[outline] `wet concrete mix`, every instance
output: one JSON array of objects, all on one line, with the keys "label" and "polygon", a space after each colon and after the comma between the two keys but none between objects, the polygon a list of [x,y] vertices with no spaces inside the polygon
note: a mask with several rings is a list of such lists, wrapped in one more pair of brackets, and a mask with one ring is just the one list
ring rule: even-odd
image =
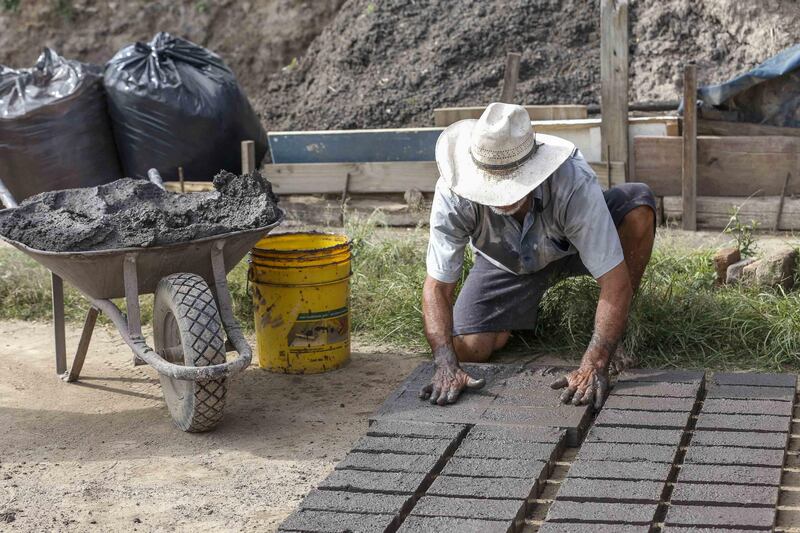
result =
[{"label": "wet concrete mix", "polygon": [[28,198],[17,208],[0,212],[0,234],[9,239],[20,242],[34,249],[60,252],[102,250],[132,247],[148,247],[179,243],[210,236],[270,225],[280,217],[280,211],[270,183],[257,172],[240,176],[222,170],[213,180],[215,190],[188,194],[167,192],[146,180],[124,178],[102,186],[46,192]]}]

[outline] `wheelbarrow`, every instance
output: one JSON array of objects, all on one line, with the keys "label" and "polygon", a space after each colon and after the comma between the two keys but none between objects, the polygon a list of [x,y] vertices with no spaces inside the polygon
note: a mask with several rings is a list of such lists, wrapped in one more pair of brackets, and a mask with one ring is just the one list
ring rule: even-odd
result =
[{"label": "wheelbarrow", "polygon": [[[282,211],[278,220],[268,226],[217,235],[176,244],[144,248],[123,248],[97,251],[55,252],[38,250],[1,236],[7,242],[33,258],[51,271],[56,360],[56,371],[67,382],[78,381],[98,315],[101,311],[109,317],[134,354],[134,364],[149,364],[158,372],[167,407],[175,424],[183,431],[200,432],[213,429],[221,420],[228,390],[228,378],[250,366],[252,351],[234,315],[226,275],[261,238],[283,221]],[[63,279],[77,288],[91,303],[71,367],[67,369],[66,356]],[[142,334],[139,295],[155,293],[153,315],[153,348],[149,346]],[[16,208],[16,202],[0,180],[0,198],[8,208]],[[114,298],[124,298],[126,314],[113,302]],[[150,180],[162,187],[158,174],[150,174]],[[227,361],[227,351],[239,352],[235,359]]]}]

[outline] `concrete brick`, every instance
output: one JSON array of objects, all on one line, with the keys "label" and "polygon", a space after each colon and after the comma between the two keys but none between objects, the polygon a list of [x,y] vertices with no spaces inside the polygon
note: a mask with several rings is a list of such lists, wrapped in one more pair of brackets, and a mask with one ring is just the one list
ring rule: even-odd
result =
[{"label": "concrete brick", "polygon": [[709,381],[715,384],[722,385],[768,386],[777,387],[787,387],[791,389],[795,389],[797,385],[797,376],[793,374],[783,373],[715,373]]},{"label": "concrete brick", "polygon": [[444,466],[441,475],[475,477],[506,477],[539,480],[546,475],[547,463],[540,461],[516,459],[485,459],[452,457]]},{"label": "concrete brick", "polygon": [[783,449],[786,447],[788,439],[788,433],[764,433],[750,432],[728,431],[696,430],[692,436],[691,445],[717,446],[727,446],[751,448],[762,448]]},{"label": "concrete brick", "polygon": [[679,504],[670,506],[665,519],[666,526],[685,526],[714,527],[718,528],[733,527],[769,530],[773,527],[775,520],[775,510],[768,508],[745,508],[733,506],[717,507]]},{"label": "concrete brick", "polygon": [[614,408],[612,409],[646,411],[663,411],[688,412],[692,410],[696,401],[695,397],[677,398],[649,397],[635,396],[611,395],[606,400],[604,404],[605,409]]},{"label": "concrete brick", "polygon": [[763,486],[744,485],[679,483],[674,487],[671,497],[672,504],[701,504],[705,505],[722,504],[735,504],[743,506],[777,506],[779,491],[777,486]]},{"label": "concrete brick", "polygon": [[[609,524],[620,524],[647,525],[653,522],[657,507],[655,503],[642,504],[632,503],[622,503],[576,502],[557,500],[551,505],[545,521],[552,522],[601,522]],[[605,531],[612,530],[607,525]]]},{"label": "concrete brick", "polygon": [[[566,523],[544,522],[540,527],[538,533],[602,533],[610,530],[609,525],[605,524],[577,523]],[[613,527],[613,533],[649,533],[651,529],[649,525],[633,525],[615,524]]]},{"label": "concrete brick", "polygon": [[709,383],[707,387],[706,394],[706,399],[734,399],[757,400],[776,400],[792,402],[795,393],[794,389],[777,387],[764,387],[750,386],[728,385],[716,385]]},{"label": "concrete brick", "polygon": [[458,447],[453,454],[453,457],[468,457],[502,459],[527,459],[549,461],[554,459],[558,448],[554,443],[535,443],[511,441],[471,440],[467,437]]},{"label": "concrete brick", "polygon": [[628,443],[633,444],[641,443],[646,444],[670,445],[676,447],[680,444],[684,434],[682,430],[678,429],[649,429],[594,426],[589,432],[584,442]]},{"label": "concrete brick", "polygon": [[469,432],[468,439],[473,440],[493,440],[548,443],[559,444],[565,439],[565,431],[556,428],[540,427],[529,427],[475,426]]},{"label": "concrete brick", "polygon": [[753,529],[725,528],[726,529],[713,528],[693,527],[689,526],[685,527],[677,526],[673,526],[669,527],[661,527],[661,533],[752,533]]},{"label": "concrete brick", "polygon": [[450,439],[458,438],[466,431],[467,426],[460,424],[434,423],[402,422],[390,420],[380,420],[375,422],[368,427],[367,435],[375,437],[404,437],[427,438]]},{"label": "concrete brick", "polygon": [[574,406],[561,404],[554,408],[521,408],[489,407],[480,417],[480,424],[493,424],[497,425],[547,427],[564,429],[567,433],[567,445],[572,446],[578,445],[591,416],[591,412],[589,406]]},{"label": "concrete brick", "polygon": [[670,463],[613,461],[601,461],[581,460],[573,463],[570,468],[567,475],[571,478],[604,479],[649,480],[666,482],[672,468]]},{"label": "concrete brick", "polygon": [[590,502],[604,502],[655,503],[659,502],[665,489],[665,484],[661,481],[606,480],[576,478],[568,476],[562,483],[556,495],[557,500],[581,501]]},{"label": "concrete brick", "polygon": [[704,380],[705,372],[703,371],[664,369],[627,369],[617,377],[617,382],[624,382],[630,381],[641,382],[656,382],[697,384]]},{"label": "concrete brick", "polygon": [[380,452],[387,452],[405,454],[430,455],[443,455],[451,445],[456,445],[452,439],[437,439],[405,437],[381,437],[363,436],[353,446],[353,451],[369,452],[373,453]]},{"label": "concrete brick", "polygon": [[675,383],[653,382],[619,382],[612,388],[612,395],[617,396],[625,395],[642,396],[650,396],[670,398],[681,397],[696,398],[700,387],[700,383]]},{"label": "concrete brick", "polygon": [[509,533],[515,531],[510,521],[501,521],[466,519],[461,519],[449,517],[431,517],[409,516],[397,532],[402,533],[443,533],[449,531],[463,533]]},{"label": "concrete brick", "polygon": [[707,398],[703,404],[701,413],[740,414],[767,415],[782,416],[792,416],[792,402],[782,401],[760,400],[709,399]]},{"label": "concrete brick", "polygon": [[696,429],[727,430],[739,430],[751,432],[788,432],[791,424],[791,418],[778,416],[766,415],[739,415],[721,414],[701,413],[698,417],[696,425]]},{"label": "concrete brick", "polygon": [[452,498],[426,495],[421,498],[412,509],[410,516],[447,517],[473,519],[514,521],[524,519],[526,504],[525,500],[510,500],[459,498]]},{"label": "concrete brick", "polygon": [[417,492],[428,475],[420,473],[375,472],[352,470],[336,470],[319,484],[319,489],[334,490],[357,491],[403,494],[412,494]]},{"label": "concrete brick", "polygon": [[681,467],[678,477],[679,484],[686,482],[735,484],[779,486],[781,481],[781,467],[759,467],[728,465],[718,465],[688,464],[684,463]]},{"label": "concrete brick", "polygon": [[443,476],[439,475],[426,491],[426,495],[433,495],[455,497],[492,499],[527,499],[535,493],[537,486],[536,480],[520,478],[488,478],[482,477],[474,478]]},{"label": "concrete brick", "polygon": [[430,455],[410,455],[406,454],[351,452],[334,468],[338,470],[363,470],[379,472],[394,472],[427,473],[431,471],[439,461],[443,460],[442,456]]},{"label": "concrete brick", "polygon": [[643,411],[627,411],[604,408],[599,414],[595,420],[594,425],[597,427],[604,426],[627,427],[634,427],[658,429],[677,429],[682,430],[686,428],[689,422],[690,412],[665,412]]},{"label": "concrete brick", "polygon": [[767,466],[782,467],[784,459],[784,450],[757,448],[742,448],[718,446],[707,446],[689,445],[683,463],[713,464],[720,465]]},{"label": "concrete brick", "polygon": [[672,463],[678,448],[674,446],[639,444],[605,443],[591,442],[583,445],[577,454],[576,462],[589,460],[598,461],[640,461]]},{"label": "concrete brick", "polygon": [[278,530],[282,532],[311,533],[341,533],[345,531],[353,533],[382,533],[394,530],[396,519],[395,515],[361,514],[317,511],[300,509],[288,517],[281,525]]},{"label": "concrete brick", "polygon": [[312,490],[301,502],[300,507],[304,509],[322,511],[350,512],[366,514],[391,514],[396,515],[407,511],[411,508],[413,495],[403,495],[357,492],[351,492],[328,490]]}]

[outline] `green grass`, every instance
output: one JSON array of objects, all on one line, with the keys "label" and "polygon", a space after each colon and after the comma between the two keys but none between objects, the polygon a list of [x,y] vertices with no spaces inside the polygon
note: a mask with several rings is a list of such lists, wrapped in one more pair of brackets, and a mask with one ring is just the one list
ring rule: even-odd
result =
[{"label": "green grass", "polygon": [[[660,239],[633,306],[625,341],[626,348],[639,356],[643,366],[676,367],[698,367],[771,371],[800,369],[800,291],[785,293],[779,290],[761,290],[735,287],[715,287],[711,249],[688,249]],[[426,345],[422,329],[421,292],[425,271],[426,229],[388,232],[376,227],[373,220],[351,221],[347,230],[354,242],[353,272],[351,298],[353,334],[364,340],[400,350],[424,350]],[[566,279],[548,291],[542,302],[537,327],[533,333],[515,337],[511,347],[528,347],[535,351],[562,352],[569,357],[579,357],[591,335],[598,289],[597,284],[588,277]],[[45,269],[16,250],[3,247],[0,251],[0,319],[47,320],[50,316],[50,296],[49,275]],[[252,307],[246,283],[247,263],[243,260],[228,277],[237,317],[245,328],[252,330]],[[74,321],[82,320],[88,304],[77,292],[68,287],[65,295],[67,318]],[[152,297],[142,297],[143,320],[146,324],[152,315]]]}]

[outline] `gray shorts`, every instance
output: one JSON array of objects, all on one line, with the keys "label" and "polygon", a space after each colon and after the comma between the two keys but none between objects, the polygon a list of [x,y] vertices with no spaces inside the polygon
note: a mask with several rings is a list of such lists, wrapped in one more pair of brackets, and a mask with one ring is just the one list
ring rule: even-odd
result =
[{"label": "gray shorts", "polygon": [[[454,309],[454,335],[515,330],[530,330],[535,328],[539,303],[546,290],[558,281],[567,277],[590,274],[577,253],[549,264],[544,268],[534,273],[521,275],[512,274],[493,265],[480,254],[476,254],[475,261],[459,294]],[[629,212],[637,207],[648,206],[652,208],[655,216],[656,208],[655,199],[648,186],[638,183],[627,183],[604,191],[605,201],[617,227]]]}]

